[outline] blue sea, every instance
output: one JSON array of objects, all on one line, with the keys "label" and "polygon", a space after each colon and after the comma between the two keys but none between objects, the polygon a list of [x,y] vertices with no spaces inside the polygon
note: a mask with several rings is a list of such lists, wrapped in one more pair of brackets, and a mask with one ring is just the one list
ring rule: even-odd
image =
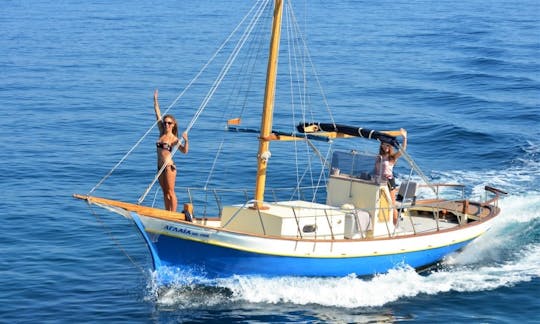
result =
[{"label": "blue sea", "polygon": [[[336,122],[380,129],[407,128],[409,135],[408,152],[433,181],[467,183],[472,194],[487,184],[509,192],[500,202],[502,212],[493,229],[458,254],[448,257],[436,270],[420,273],[405,268],[368,278],[261,278],[241,276],[202,283],[197,273],[173,273],[175,285],[158,287],[144,242],[128,220],[71,198],[73,193],[87,193],[122,159],[154,122],[152,94],[158,88],[163,109],[169,107],[253,5],[253,1],[87,1],[3,0],[0,14],[0,207],[2,214],[0,245],[0,323],[195,323],[291,323],[462,323],[540,323],[540,105],[540,2],[536,0],[450,1],[341,1],[301,0],[292,2],[299,24],[305,28],[305,38]],[[250,187],[252,170],[232,154],[223,154],[219,161],[205,160],[199,154],[224,133],[222,125],[203,123],[203,115],[190,132],[191,153],[178,158],[179,171],[178,186],[199,185],[198,174],[205,165],[229,163],[229,176],[215,179],[213,184]],[[130,167],[119,168],[95,194],[134,202],[144,191],[155,171],[155,128],[138,150]],[[200,103],[190,96],[173,112],[184,128]],[[194,88],[194,94],[204,98],[205,90]]]}]

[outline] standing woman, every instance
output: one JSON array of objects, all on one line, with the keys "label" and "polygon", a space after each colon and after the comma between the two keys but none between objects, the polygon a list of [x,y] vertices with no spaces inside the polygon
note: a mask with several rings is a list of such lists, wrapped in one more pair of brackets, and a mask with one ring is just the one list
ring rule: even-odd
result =
[{"label": "standing woman", "polygon": [[179,143],[178,132],[178,126],[175,118],[171,115],[166,115],[162,118],[158,101],[158,90],[155,90],[154,95],[154,108],[160,134],[159,139],[156,143],[157,149],[157,162],[158,172],[165,164],[166,166],[162,173],[159,176],[159,181],[163,192],[165,209],[171,211],[176,211],[177,207],[177,198],[175,192],[175,184],[177,172],[177,169],[172,158],[172,152],[174,147],[178,145],[178,150],[185,154],[188,153],[188,137],[186,131],[182,135],[185,144]]},{"label": "standing woman", "polygon": [[[376,172],[378,176],[387,181],[393,205],[395,206],[396,201],[396,197],[397,185],[394,178],[393,173],[393,169],[398,159],[401,155],[401,151],[394,152],[393,148],[391,144],[382,142],[380,146],[378,158],[378,162],[376,165]],[[407,145],[407,132],[402,127],[400,130],[403,141],[402,150],[405,150]],[[397,223],[398,213],[394,207],[393,220],[394,225],[398,224]]]}]

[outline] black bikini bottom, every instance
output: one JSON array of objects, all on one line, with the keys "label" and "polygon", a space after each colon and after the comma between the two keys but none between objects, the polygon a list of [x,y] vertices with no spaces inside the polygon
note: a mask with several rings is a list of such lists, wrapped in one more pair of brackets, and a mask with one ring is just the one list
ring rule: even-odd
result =
[{"label": "black bikini bottom", "polygon": [[[169,165],[163,170],[166,171],[170,168],[171,171],[176,171],[176,166],[173,164]],[[157,171],[160,172],[158,171],[162,168],[158,168]]]}]

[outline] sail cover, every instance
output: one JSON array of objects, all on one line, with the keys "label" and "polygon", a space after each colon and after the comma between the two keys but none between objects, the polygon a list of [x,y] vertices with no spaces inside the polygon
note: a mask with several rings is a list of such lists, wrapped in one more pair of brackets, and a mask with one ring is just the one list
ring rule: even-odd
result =
[{"label": "sail cover", "polygon": [[329,123],[301,123],[297,125],[297,130],[302,133],[309,133],[317,131],[331,132],[335,132],[342,133],[348,135],[377,140],[381,142],[387,143],[392,145],[397,148],[400,147],[396,137],[389,135],[379,131],[351,126]]}]

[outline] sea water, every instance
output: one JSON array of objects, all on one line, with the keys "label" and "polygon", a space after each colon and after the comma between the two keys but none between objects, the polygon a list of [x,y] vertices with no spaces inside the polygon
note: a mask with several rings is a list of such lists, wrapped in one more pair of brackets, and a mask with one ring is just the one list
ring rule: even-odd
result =
[{"label": "sea water", "polygon": [[[488,184],[510,193],[499,202],[503,212],[491,230],[459,254],[450,256],[436,269],[421,274],[404,267],[370,278],[265,278],[241,276],[210,281],[193,270],[166,269],[163,273],[152,273],[145,245],[131,223],[123,218],[99,211],[71,198],[72,193],[86,193],[121,159],[153,121],[152,91],[159,87],[162,106],[167,107],[200,69],[252,4],[244,1],[113,1],[3,1],[0,18],[0,167],[0,205],[2,212],[0,247],[0,322],[17,322],[281,322],[328,323],[379,322],[461,322],[484,323],[538,322],[540,279],[540,75],[540,4],[536,0],[508,1],[294,1],[301,25],[310,25],[305,35],[336,120],[343,123],[387,129],[406,128],[409,133],[409,152],[433,181],[469,183],[472,195]],[[155,167],[154,147],[148,146],[139,157],[143,162],[129,170],[119,170],[106,194],[130,193],[133,198],[141,195]],[[178,160],[180,184],[195,181],[189,175],[197,172],[188,155]],[[190,137],[194,152],[213,140],[194,131]],[[174,285],[159,287],[159,275],[174,278]],[[185,120],[191,111],[178,111],[174,115]],[[242,175],[244,168],[238,165],[231,173]],[[250,187],[251,177],[239,185]]]}]

